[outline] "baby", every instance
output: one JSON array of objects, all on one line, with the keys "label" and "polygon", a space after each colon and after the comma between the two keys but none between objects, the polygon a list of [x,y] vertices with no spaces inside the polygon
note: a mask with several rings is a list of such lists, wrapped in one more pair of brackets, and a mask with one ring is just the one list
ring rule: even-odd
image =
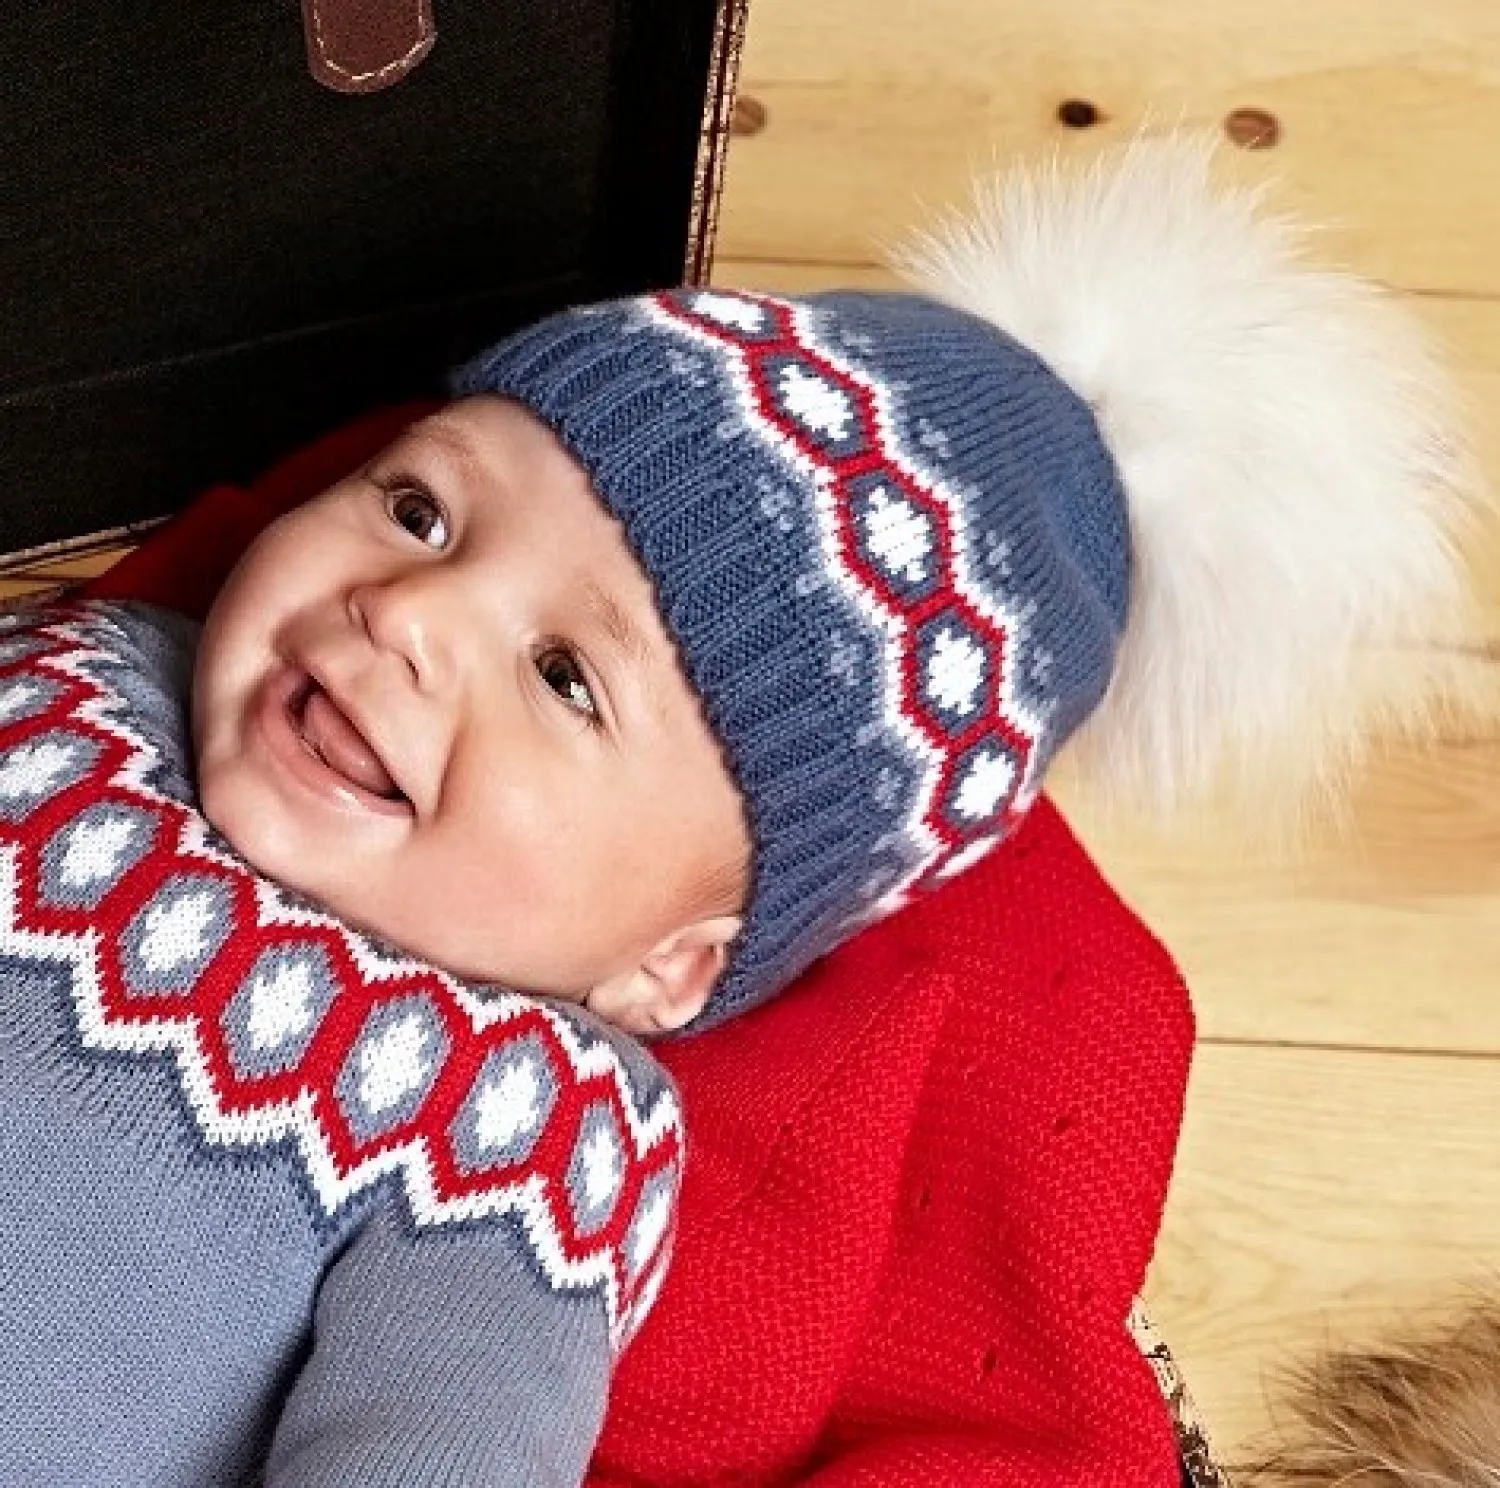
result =
[{"label": "baby", "polygon": [[1466,478],[1442,382],[1396,310],[1358,282],[1305,269],[1245,196],[1213,190],[1203,147],[1172,141],[1082,178],[1023,176],[911,258],[919,295],[771,296],[688,290],[565,313],[502,342],[457,374],[456,401],[265,534],[246,553],[201,630],[144,607],[75,604],[12,615],[0,659],[0,1170],[12,1176],[0,1246],[0,1482],[68,1485],[566,1485],[580,1482],[602,1417],[612,1361],[650,1307],[668,1266],[682,1143],[675,1094],[633,1034],[706,1029],[771,997],[843,940],[996,850],[1037,798],[1048,761],[1075,733],[1101,776],[1163,805],[1287,743],[1307,776],[1322,779],[1351,736],[1356,648],[1410,637],[1450,611],[1461,588],[1448,534]]}]

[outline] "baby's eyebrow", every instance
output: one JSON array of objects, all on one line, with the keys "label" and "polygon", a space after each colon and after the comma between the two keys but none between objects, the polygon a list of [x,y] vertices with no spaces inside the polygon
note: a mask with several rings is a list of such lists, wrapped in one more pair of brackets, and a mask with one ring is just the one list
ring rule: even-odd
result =
[{"label": "baby's eyebrow", "polygon": [[471,446],[462,434],[443,423],[440,417],[433,417],[414,427],[408,434],[426,438],[440,447],[442,451],[458,468],[460,476],[467,482],[476,486],[482,486],[486,479],[486,472]]},{"label": "baby's eyebrow", "polygon": [[619,650],[629,659],[645,666],[651,659],[652,649],[645,636],[628,613],[597,581],[587,580],[584,585],[583,595],[586,607],[596,617],[605,633]]}]

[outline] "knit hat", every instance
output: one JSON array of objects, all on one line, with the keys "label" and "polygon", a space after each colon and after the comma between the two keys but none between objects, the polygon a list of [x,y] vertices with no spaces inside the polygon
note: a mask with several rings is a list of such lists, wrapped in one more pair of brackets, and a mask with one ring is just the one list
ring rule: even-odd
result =
[{"label": "knit hat", "polygon": [[1048,762],[1080,728],[1100,775],[1164,806],[1294,737],[1301,774],[1321,777],[1356,735],[1350,666],[1356,646],[1403,638],[1452,610],[1462,588],[1448,533],[1469,469],[1447,426],[1453,399],[1411,325],[1370,285],[1301,265],[1286,225],[1260,217],[1254,196],[1210,185],[1208,147],[1180,139],[1138,146],[1085,174],[1018,174],[981,192],[974,212],[918,244],[904,262],[921,294],[832,293],[793,299],[729,290],[687,289],[564,312],[485,351],[455,376],[457,393],[506,395],[533,410],[581,462],[654,583],[661,613],[746,801],[756,853],[747,923],[697,1028],[754,1006],[851,933],[965,869],[1005,839],[1038,796]]}]

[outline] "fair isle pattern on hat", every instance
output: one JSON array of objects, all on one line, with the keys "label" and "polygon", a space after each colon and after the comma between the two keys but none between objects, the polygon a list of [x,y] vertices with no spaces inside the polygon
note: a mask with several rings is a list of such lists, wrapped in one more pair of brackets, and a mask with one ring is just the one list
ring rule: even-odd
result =
[{"label": "fair isle pattern on hat", "polygon": [[1036,797],[1047,763],[1106,690],[1128,602],[1130,544],[1124,493],[1092,412],[1038,357],[991,324],[920,296],[839,292],[794,300],[746,292],[686,289],[564,312],[501,342],[455,374],[454,390],[514,398],[547,424],[584,468],[652,582],[660,614],[743,796],[754,842],[753,879],[745,923],[697,1029],[755,1006],[852,933],[973,863],[1007,836]]},{"label": "fair isle pattern on hat", "polygon": [[883,717],[919,763],[921,775],[906,828],[913,847],[912,866],[866,913],[878,918],[984,857],[1008,832],[1038,792],[1045,721],[1018,696],[1013,676],[1018,618],[971,580],[970,542],[961,500],[905,451],[895,431],[887,387],[843,359],[817,335],[809,309],[769,296],[706,290],[690,297],[661,294],[652,303],[665,324],[688,331],[726,357],[746,418],[764,440],[804,472],[817,489],[824,564],[830,575],[885,637]]},{"label": "fair isle pattern on hat", "polygon": [[205,1152],[271,1148],[294,1153],[313,1211],[326,1226],[381,1181],[398,1184],[418,1230],[504,1222],[522,1231],[541,1281],[556,1292],[599,1292],[616,1346],[628,1339],[654,1300],[668,1260],[683,1136],[679,1104],[668,1082],[641,1077],[581,1011],[505,992],[473,988],[371,941],[261,877],[235,858],[198,813],[152,784],[165,765],[152,743],[132,728],[121,695],[111,687],[111,624],[96,605],[51,608],[43,621],[0,616],[0,955],[66,968],[79,1059],[135,1057],[172,1069],[186,1126]]}]

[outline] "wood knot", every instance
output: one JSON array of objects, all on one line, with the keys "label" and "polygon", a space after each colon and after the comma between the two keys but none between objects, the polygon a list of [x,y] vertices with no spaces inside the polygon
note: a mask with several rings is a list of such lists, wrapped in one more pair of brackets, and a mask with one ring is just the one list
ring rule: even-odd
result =
[{"label": "wood knot", "polygon": [[1060,104],[1057,111],[1058,120],[1067,128],[1079,130],[1091,128],[1100,122],[1101,115],[1096,105],[1089,101],[1081,99],[1069,99]]},{"label": "wood knot", "polygon": [[730,133],[736,137],[747,137],[757,135],[765,129],[768,117],[766,107],[758,100],[746,94],[736,98],[731,112]]},{"label": "wood knot", "polygon": [[1241,108],[1230,113],[1223,124],[1227,137],[1236,145],[1247,150],[1262,150],[1274,148],[1280,141],[1282,132],[1280,123],[1276,116],[1265,110],[1253,108]]}]

